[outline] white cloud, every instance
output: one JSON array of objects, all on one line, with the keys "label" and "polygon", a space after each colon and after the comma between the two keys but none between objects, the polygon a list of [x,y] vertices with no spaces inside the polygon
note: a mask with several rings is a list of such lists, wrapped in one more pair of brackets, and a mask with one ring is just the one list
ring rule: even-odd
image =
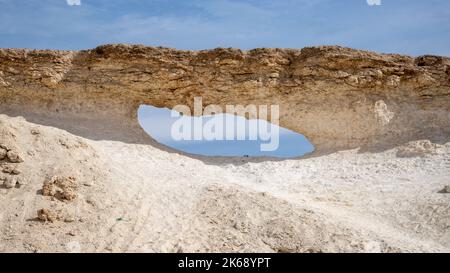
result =
[{"label": "white cloud", "polygon": [[70,6],[80,6],[81,4],[81,0],[66,0],[67,4]]},{"label": "white cloud", "polygon": [[381,4],[381,0],[367,0],[367,4],[371,6],[377,5],[376,6],[382,5]]}]

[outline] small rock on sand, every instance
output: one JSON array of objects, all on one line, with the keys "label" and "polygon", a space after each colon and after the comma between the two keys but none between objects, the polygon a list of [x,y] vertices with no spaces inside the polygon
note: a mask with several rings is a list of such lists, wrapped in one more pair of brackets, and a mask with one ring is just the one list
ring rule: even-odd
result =
[{"label": "small rock on sand", "polygon": [[5,188],[10,189],[15,187],[18,182],[17,178],[13,177],[6,177],[4,180],[3,185]]},{"label": "small rock on sand", "polygon": [[47,222],[48,221],[53,223],[54,222],[58,219],[58,217],[56,213],[50,210],[46,209],[41,209],[37,211],[38,217],[39,220]]},{"label": "small rock on sand", "polygon": [[7,156],[8,160],[12,163],[20,163],[24,161],[22,159],[17,152],[11,150],[7,152]]},{"label": "small rock on sand", "polygon": [[20,171],[15,167],[11,165],[3,165],[1,168],[3,173],[7,173],[11,174],[16,175],[20,174]]},{"label": "small rock on sand", "polygon": [[78,186],[75,178],[70,176],[69,177],[65,177],[54,176],[50,180],[45,182],[42,189],[43,196],[51,196],[56,198],[61,201],[65,200],[70,201],[77,197],[77,190]]},{"label": "small rock on sand", "polygon": [[7,150],[3,148],[0,148],[0,160],[2,160],[6,158],[7,154]]}]

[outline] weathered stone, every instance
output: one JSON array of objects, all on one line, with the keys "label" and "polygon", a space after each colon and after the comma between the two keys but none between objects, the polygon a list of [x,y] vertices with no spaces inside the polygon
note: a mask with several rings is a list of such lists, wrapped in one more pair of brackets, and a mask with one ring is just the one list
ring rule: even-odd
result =
[{"label": "weathered stone", "polygon": [[9,164],[4,165],[0,166],[0,170],[1,169],[3,173],[7,173],[16,175],[20,174],[20,172],[16,167]]},{"label": "weathered stone", "polygon": [[0,148],[5,150],[8,151],[10,150],[6,144],[0,144]]},{"label": "weathered stone", "polygon": [[47,222],[48,221],[53,223],[54,222],[58,220],[58,214],[48,209],[41,209],[37,211],[38,219],[42,221]]},{"label": "weathered stone", "polygon": [[62,201],[66,200],[67,201],[71,201],[77,197],[77,193],[78,185],[74,177],[63,177],[55,176],[43,183],[42,194],[45,196],[50,196]]},{"label": "weathered stone", "polygon": [[17,182],[17,178],[15,177],[7,176],[4,181],[3,184],[4,187],[8,189],[14,188],[16,186]]},{"label": "weathered stone", "polygon": [[7,154],[7,150],[2,148],[0,148],[0,160],[2,160],[6,158]]},{"label": "weathered stone", "polygon": [[7,152],[7,157],[9,161],[10,162],[15,163],[19,163],[23,162],[23,160],[17,152],[11,150]]},{"label": "weathered stone", "polygon": [[[125,139],[136,138],[136,133],[140,128],[136,118],[137,107],[142,104],[172,108],[179,103],[193,107],[193,97],[201,95],[204,105],[217,104],[223,108],[227,105],[269,105],[276,104],[280,106],[280,125],[305,135],[315,146],[318,152],[374,146],[378,144],[399,143],[415,140],[415,135],[425,138],[437,135],[448,137],[450,133],[450,121],[448,117],[450,110],[450,72],[450,58],[431,56],[413,57],[390,54],[383,54],[340,47],[311,47],[300,49],[256,49],[247,51],[220,48],[211,50],[189,51],[133,45],[104,45],[91,50],[69,51],[3,49],[0,58],[0,71],[12,71],[1,76],[8,86],[0,86],[0,104],[4,104],[13,112],[26,104],[29,112],[44,112],[48,114],[65,112],[72,115],[101,118],[109,125],[101,127],[106,136],[111,135],[106,130],[122,131]],[[1,92],[4,90],[21,90],[16,92]],[[387,102],[381,109],[379,101]],[[83,124],[79,124],[78,133],[83,128]],[[379,115],[380,108],[383,116]]]}]

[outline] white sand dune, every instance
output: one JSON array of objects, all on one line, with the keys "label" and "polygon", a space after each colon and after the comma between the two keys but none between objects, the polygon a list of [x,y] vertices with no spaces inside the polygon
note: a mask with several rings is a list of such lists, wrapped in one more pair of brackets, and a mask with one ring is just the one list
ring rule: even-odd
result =
[{"label": "white sand dune", "polygon": [[[196,158],[168,151],[146,144],[129,144],[117,141],[92,140],[76,136],[60,129],[28,122],[22,118],[0,115],[0,129],[3,145],[20,153],[23,163],[1,163],[3,168],[7,165],[20,169],[19,182],[14,188],[0,188],[0,252],[60,252],[71,251],[94,252],[124,251],[131,252],[153,251],[160,252],[194,251],[301,252],[381,252],[413,251],[448,252],[450,248],[450,194],[439,193],[450,181],[450,144],[442,145],[432,144],[428,141],[418,141],[379,153],[359,153],[356,149],[310,158],[272,161],[261,159],[238,158],[225,160],[221,158]],[[42,185],[54,175],[62,177],[76,177],[76,198],[70,201],[42,195]],[[57,215],[54,222],[37,220],[38,209],[47,209]]]}]

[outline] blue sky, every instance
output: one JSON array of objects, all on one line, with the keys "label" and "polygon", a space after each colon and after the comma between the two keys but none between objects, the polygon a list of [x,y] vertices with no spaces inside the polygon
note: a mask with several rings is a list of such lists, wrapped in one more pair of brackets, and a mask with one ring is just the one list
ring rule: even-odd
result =
[{"label": "blue sky", "polygon": [[390,53],[400,53],[413,55],[428,54],[450,55],[450,0],[381,0],[381,6],[369,6],[365,0],[281,0],[277,1],[259,0],[236,1],[232,0],[179,1],[159,0],[81,0],[81,6],[69,6],[65,0],[0,0],[0,47],[52,48],[57,49],[84,49],[107,43],[135,43],[184,49],[202,49],[218,47],[234,47],[245,49],[260,47],[282,47],[297,48],[314,45],[339,45]]},{"label": "blue sky", "polygon": [[[281,0],[277,1],[261,0],[219,0],[191,1],[147,0],[0,0],[0,48],[68,49],[72,50],[93,48],[101,44],[114,43],[127,43],[171,47],[181,49],[206,49],[220,47],[232,47],[246,49],[265,47],[298,48],[317,45],[338,45],[387,53],[398,53],[412,55],[433,54],[450,56],[450,0],[381,0],[381,5],[368,5],[367,0]],[[260,155],[257,142],[215,142],[202,145],[195,143],[167,143],[190,152],[227,154],[232,151],[237,155],[247,154]],[[166,122],[170,122],[168,111],[149,107],[141,116],[144,128],[153,130],[154,135],[167,135]],[[280,149],[274,156],[292,156],[293,152],[301,154],[311,148],[302,136],[283,130]],[[68,3],[81,2],[81,5],[68,5]],[[166,136],[159,141],[171,141]]]},{"label": "blue sky", "polygon": [[[168,146],[190,153],[208,155],[235,156],[241,156],[245,155],[252,156],[262,156],[260,155],[279,157],[294,157],[306,154],[312,152],[314,149],[313,145],[302,135],[278,126],[269,123],[269,126],[275,126],[279,128],[279,145],[277,149],[273,151],[262,152],[260,148],[262,143],[267,143],[270,141],[254,140],[237,140],[217,140],[207,141],[183,140],[179,141],[173,140],[171,133],[172,124],[178,119],[175,117],[171,117],[171,111],[166,108],[158,108],[151,106],[142,105],[139,109],[138,114],[139,122],[146,132],[159,142]],[[236,123],[240,121],[244,122],[247,135],[248,136],[250,129],[249,122],[244,117],[236,117]],[[267,122],[259,119],[258,126],[266,126]],[[202,119],[201,117],[185,117],[191,120],[196,119]],[[203,118],[202,122],[204,124],[210,119],[208,118]],[[236,139],[236,133],[233,138]]]}]

